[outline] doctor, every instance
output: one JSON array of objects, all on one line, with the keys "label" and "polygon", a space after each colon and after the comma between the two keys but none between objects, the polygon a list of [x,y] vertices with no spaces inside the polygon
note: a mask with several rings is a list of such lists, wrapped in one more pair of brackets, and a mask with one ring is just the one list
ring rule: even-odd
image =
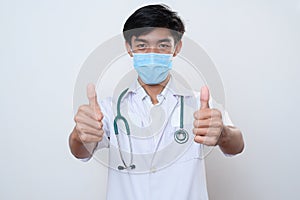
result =
[{"label": "doctor", "polygon": [[[126,21],[123,30],[126,46],[129,56],[133,57],[133,65],[138,74],[138,78],[128,89],[124,95],[123,100],[128,102],[128,109],[130,113],[136,116],[136,124],[142,127],[149,126],[149,114],[152,106],[160,106],[168,116],[172,115],[175,108],[180,109],[180,97],[186,100],[190,98],[189,94],[178,90],[178,82],[169,74],[172,67],[171,59],[179,53],[182,45],[181,39],[185,29],[183,23],[177,14],[164,5],[149,5],[136,10]],[[235,155],[243,152],[244,144],[240,130],[230,124],[218,109],[210,108],[209,101],[210,96],[208,87],[204,86],[200,92],[200,108],[193,113],[193,121],[192,126],[188,128],[189,136],[192,140],[191,145],[182,157],[164,169],[147,173],[126,173],[111,169],[109,171],[107,193],[107,199],[122,199],[137,200],[144,199],[183,200],[187,199],[191,200],[208,199],[204,165],[204,160],[199,158],[198,151],[203,145],[214,146],[218,145],[225,154]],[[80,106],[74,118],[76,124],[69,138],[69,143],[72,154],[77,158],[88,160],[95,151],[110,147],[110,144],[117,144],[114,126],[114,109],[110,99],[98,101],[94,85],[89,84],[87,90],[89,104]],[[158,135],[161,147],[168,143],[169,133],[174,133],[171,122],[167,122],[166,129]],[[154,152],[157,147],[158,141],[139,145],[140,151],[147,151]],[[139,141],[132,139],[132,146],[137,145]],[[129,144],[125,136],[120,142]]]}]

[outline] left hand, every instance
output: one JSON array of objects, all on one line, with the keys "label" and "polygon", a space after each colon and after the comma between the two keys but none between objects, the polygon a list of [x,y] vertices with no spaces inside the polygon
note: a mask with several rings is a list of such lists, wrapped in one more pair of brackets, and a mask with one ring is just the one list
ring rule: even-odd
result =
[{"label": "left hand", "polygon": [[195,112],[194,115],[194,126],[193,133],[195,134],[194,141],[198,143],[204,144],[210,146],[214,146],[218,144],[219,138],[220,137],[224,126],[222,120],[222,115],[220,111],[216,109],[210,109],[209,106],[209,90],[207,86],[205,86],[201,88],[200,100],[201,104],[200,109]]}]

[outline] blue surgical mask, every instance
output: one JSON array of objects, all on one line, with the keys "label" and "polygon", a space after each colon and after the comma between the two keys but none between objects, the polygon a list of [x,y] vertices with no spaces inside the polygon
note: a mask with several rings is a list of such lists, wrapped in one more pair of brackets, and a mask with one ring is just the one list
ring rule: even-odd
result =
[{"label": "blue surgical mask", "polygon": [[169,71],[172,67],[172,60],[173,54],[169,54],[149,53],[134,53],[133,56],[133,61],[134,67],[142,81],[146,84],[152,85],[161,83],[162,82],[167,78]]}]

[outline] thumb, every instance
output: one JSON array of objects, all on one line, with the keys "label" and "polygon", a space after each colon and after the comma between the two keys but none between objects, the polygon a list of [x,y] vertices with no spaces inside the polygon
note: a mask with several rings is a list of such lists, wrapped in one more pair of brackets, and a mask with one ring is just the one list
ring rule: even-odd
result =
[{"label": "thumb", "polygon": [[101,112],[101,110],[97,100],[97,95],[95,89],[95,85],[91,83],[89,85],[88,83],[87,90],[87,96],[89,100],[89,104],[94,110],[97,116],[98,119]]},{"label": "thumb", "polygon": [[209,90],[207,86],[204,86],[201,88],[200,99],[201,104],[200,109],[202,109],[209,108],[209,99],[210,95]]}]

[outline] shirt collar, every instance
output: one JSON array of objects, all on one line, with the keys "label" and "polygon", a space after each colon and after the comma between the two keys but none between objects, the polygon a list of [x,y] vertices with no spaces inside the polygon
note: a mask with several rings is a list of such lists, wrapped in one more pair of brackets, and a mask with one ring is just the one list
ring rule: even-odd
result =
[{"label": "shirt collar", "polygon": [[[189,89],[180,83],[181,82],[171,75],[170,79],[166,86],[163,90],[160,95],[161,95],[165,98],[168,92],[169,92],[174,96],[181,96],[188,97],[193,96],[193,93],[191,89]],[[138,95],[139,98],[142,99],[146,98],[148,95],[144,89],[140,84],[137,79],[129,86],[128,90],[124,97],[126,97],[129,93],[133,94]]]},{"label": "shirt collar", "polygon": [[144,89],[140,84],[138,81],[138,79],[136,79],[130,86],[128,90],[126,95],[125,95],[126,97],[129,93],[139,95],[137,96],[141,99],[143,99],[148,95]]}]

